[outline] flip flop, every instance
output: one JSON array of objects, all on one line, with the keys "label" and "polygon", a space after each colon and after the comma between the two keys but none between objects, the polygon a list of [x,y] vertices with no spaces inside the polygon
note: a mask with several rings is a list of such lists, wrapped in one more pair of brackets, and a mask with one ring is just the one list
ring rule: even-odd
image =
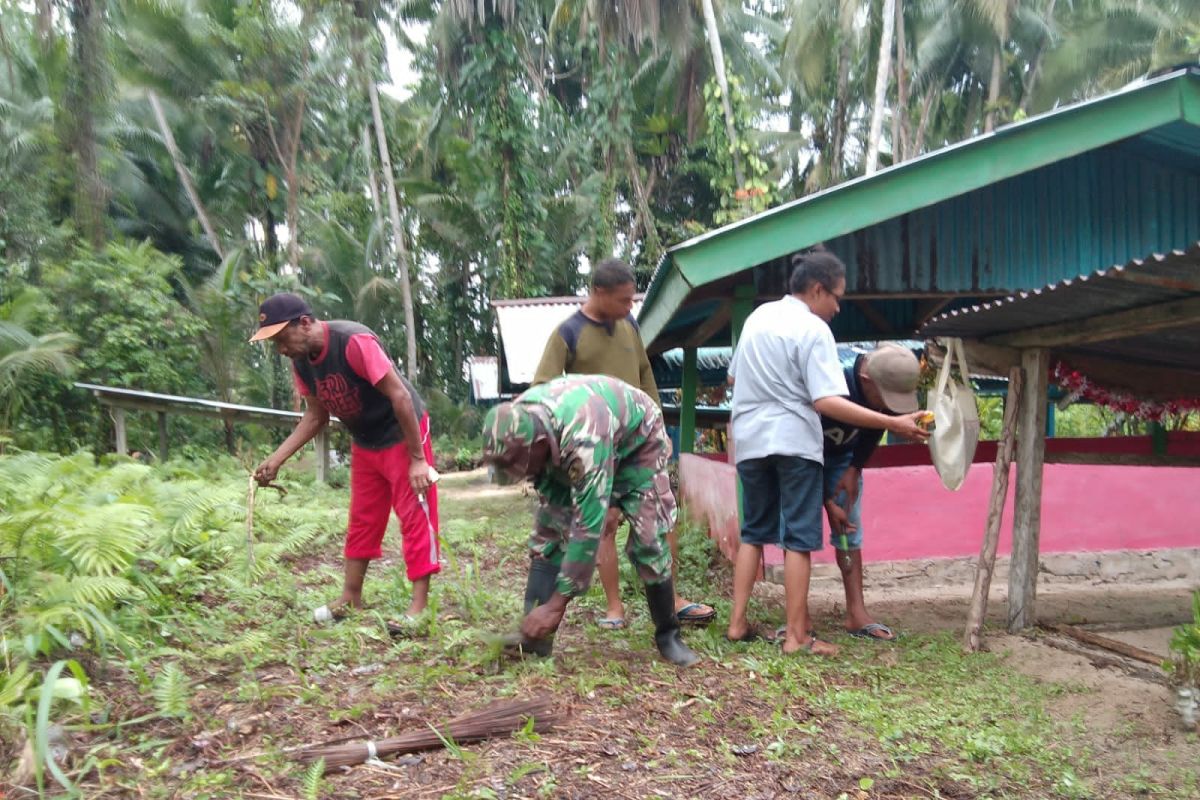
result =
[{"label": "flip flop", "polygon": [[[781,625],[775,629],[774,636],[775,637],[769,640],[777,644],[781,644],[785,641],[787,632],[787,625]],[[815,629],[810,629],[807,634],[812,638],[818,638]]]},{"label": "flip flop", "polygon": [[[676,615],[681,624],[706,624],[716,617],[716,610],[701,603],[695,602],[691,602],[676,611]],[[706,611],[700,610],[705,608],[709,609]]]},{"label": "flip flop", "polygon": [[627,624],[624,618],[608,617],[597,620],[597,626],[602,629],[613,631],[623,630]]},{"label": "flip flop", "polygon": [[[900,637],[889,626],[879,623],[871,623],[857,630],[848,632],[850,636],[858,638],[867,639],[875,641],[890,642],[894,641]],[[884,636],[875,635],[877,633],[884,633]]]}]

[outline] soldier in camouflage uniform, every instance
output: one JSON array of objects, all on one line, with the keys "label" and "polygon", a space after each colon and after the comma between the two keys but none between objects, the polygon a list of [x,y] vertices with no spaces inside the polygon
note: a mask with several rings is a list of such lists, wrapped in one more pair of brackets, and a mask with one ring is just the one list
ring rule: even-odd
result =
[{"label": "soldier in camouflage uniform", "polygon": [[596,562],[596,554],[609,508],[616,508],[631,524],[626,552],[645,584],[658,650],[668,661],[685,667],[699,659],[681,640],[675,608],[670,553],[664,538],[675,522],[676,508],[665,467],[671,451],[660,409],[647,394],[617,379],[598,375],[569,375],[532,388],[509,403],[502,403],[490,411],[484,425],[483,457],[502,482],[534,481],[540,500],[530,541],[531,560],[520,636],[513,643],[525,652],[547,657],[552,651],[553,635],[560,624],[568,601],[588,590]]}]

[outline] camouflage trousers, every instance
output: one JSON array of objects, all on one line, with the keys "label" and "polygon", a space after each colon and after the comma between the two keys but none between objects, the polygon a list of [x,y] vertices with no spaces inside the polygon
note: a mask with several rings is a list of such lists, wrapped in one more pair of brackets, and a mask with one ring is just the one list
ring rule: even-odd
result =
[{"label": "camouflage trousers", "polygon": [[[675,525],[677,510],[666,468],[670,445],[665,436],[650,439],[616,467],[608,507],[619,509],[622,517],[629,523],[629,533],[625,549],[641,580],[648,584],[657,584],[669,579],[672,573],[671,555],[665,536]],[[534,527],[529,542],[533,556],[543,558],[560,566],[560,586],[571,584],[574,595],[586,591],[591,581],[602,531],[588,532],[584,546],[575,550],[579,555],[572,559],[565,558],[576,514],[569,486],[543,485],[534,519]]]}]

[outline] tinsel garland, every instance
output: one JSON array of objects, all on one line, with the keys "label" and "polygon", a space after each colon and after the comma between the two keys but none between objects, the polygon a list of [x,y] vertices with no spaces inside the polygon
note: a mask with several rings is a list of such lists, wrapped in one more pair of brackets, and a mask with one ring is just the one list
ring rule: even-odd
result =
[{"label": "tinsel garland", "polygon": [[1156,401],[1141,399],[1124,392],[1106,389],[1062,361],[1058,361],[1053,368],[1051,378],[1068,396],[1070,403],[1081,400],[1148,421],[1160,422],[1165,418],[1200,411],[1200,398],[1183,398],[1166,401]]}]

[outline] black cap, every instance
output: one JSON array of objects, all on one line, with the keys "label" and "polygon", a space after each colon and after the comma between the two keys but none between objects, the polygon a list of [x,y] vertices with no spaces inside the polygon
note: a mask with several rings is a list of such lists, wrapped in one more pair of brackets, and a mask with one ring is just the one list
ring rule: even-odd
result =
[{"label": "black cap", "polygon": [[285,327],[292,321],[303,316],[313,316],[313,312],[305,300],[296,294],[288,293],[277,293],[266,300],[259,306],[259,330],[250,338],[250,342],[270,339]]}]

